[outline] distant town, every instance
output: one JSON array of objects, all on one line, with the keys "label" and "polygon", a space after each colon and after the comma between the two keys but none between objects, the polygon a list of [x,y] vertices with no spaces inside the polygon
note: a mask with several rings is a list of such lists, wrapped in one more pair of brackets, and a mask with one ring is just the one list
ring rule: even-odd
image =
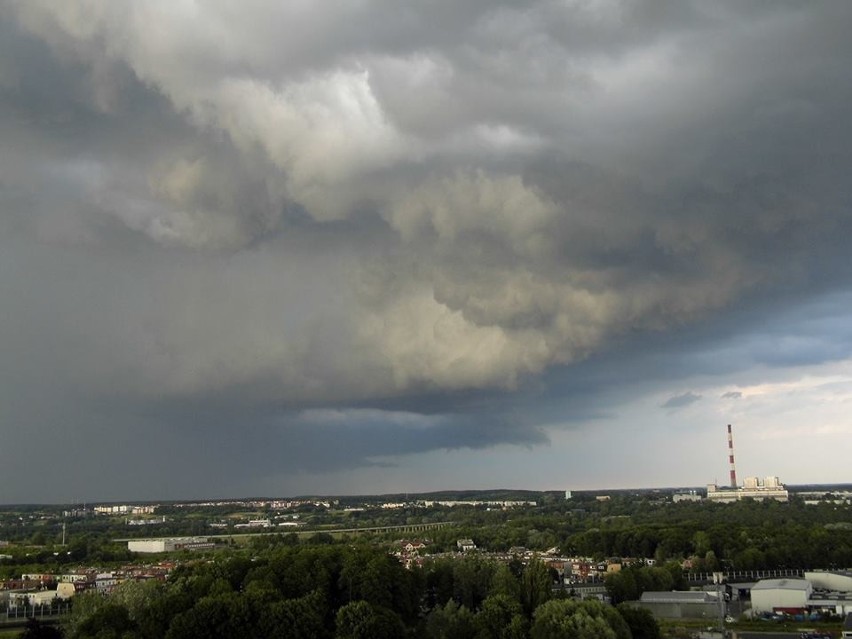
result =
[{"label": "distant town", "polygon": [[[47,506],[6,506],[0,513],[0,570],[3,578],[0,601],[6,622],[14,624],[34,615],[49,623],[73,612],[75,599],[90,592],[108,597],[128,583],[168,582],[175,570],[226,554],[259,552],[270,546],[307,547],[358,541],[384,551],[405,569],[427,572],[440,562],[479,561],[509,566],[543,565],[552,592],[611,603],[630,600],[662,621],[716,618],[720,605],[732,623],[770,617],[845,619],[852,605],[852,533],[852,485],[786,487],[774,478],[747,478],[742,486],[598,491],[473,491],[411,495],[263,498],[165,502],[102,503]],[[789,534],[779,527],[778,551],[769,537],[755,547],[731,545],[719,524],[727,520],[731,529],[751,530],[753,519],[763,531],[765,520],[779,517],[788,522],[821,522],[794,533],[800,543],[809,544],[810,535],[835,537],[830,552],[789,555]],[[623,586],[618,575],[643,575],[652,569],[660,589]]]}]

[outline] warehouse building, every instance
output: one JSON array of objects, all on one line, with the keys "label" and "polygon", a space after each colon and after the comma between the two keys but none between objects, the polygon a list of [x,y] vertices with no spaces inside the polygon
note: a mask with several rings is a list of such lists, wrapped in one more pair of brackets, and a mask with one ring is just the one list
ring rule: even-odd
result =
[{"label": "warehouse building", "polygon": [[771,612],[804,613],[827,613],[844,616],[852,612],[852,574],[847,571],[836,572],[830,571],[805,572],[805,579],[764,579],[750,587],[753,613],[758,615]]},{"label": "warehouse building", "polygon": [[852,572],[848,571],[814,571],[804,573],[804,578],[810,582],[816,590],[823,590],[833,592],[842,592],[847,593],[852,592]]},{"label": "warehouse building", "polygon": [[783,502],[787,502],[789,498],[789,493],[778,477],[772,476],[761,479],[757,477],[747,477],[743,486],[735,488],[721,487],[715,484],[707,484],[707,497],[710,501],[720,503],[730,503],[745,499],[752,499],[760,501],[770,499]]},{"label": "warehouse building", "polygon": [[169,538],[128,540],[128,550],[132,552],[143,553],[156,553],[171,552],[179,550],[201,550],[214,548],[215,544],[211,542],[205,537],[185,537],[181,538]]},{"label": "warehouse building", "polygon": [[756,613],[769,613],[780,610],[802,610],[807,608],[813,591],[813,585],[806,579],[783,578],[781,579],[765,579],[758,582],[751,589],[752,610]]},{"label": "warehouse building", "polygon": [[719,613],[719,601],[716,593],[703,591],[645,591],[641,596],[637,606],[649,610],[656,618],[673,619],[687,618],[692,619],[715,619]]}]

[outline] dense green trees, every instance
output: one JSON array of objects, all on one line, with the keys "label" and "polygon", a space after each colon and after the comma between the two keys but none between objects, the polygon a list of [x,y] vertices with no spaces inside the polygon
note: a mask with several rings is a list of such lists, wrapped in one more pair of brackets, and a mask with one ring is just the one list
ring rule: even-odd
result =
[{"label": "dense green trees", "polygon": [[351,602],[340,608],[336,616],[336,626],[335,639],[397,639],[404,636],[406,632],[402,621],[394,611],[381,606],[375,606],[363,600]]},{"label": "dense green trees", "polygon": [[692,558],[693,570],[701,572],[722,569],[749,570],[787,568],[825,568],[852,564],[852,530],[838,526],[852,517],[852,507],[833,505],[807,506],[793,498],[790,503],[744,501],[732,504],[688,503],[651,505],[647,503],[608,505],[609,511],[620,515],[604,517],[594,513],[587,514],[580,528],[564,536],[561,543],[562,552],[599,558],[616,557],[654,558],[659,562]]},{"label": "dense green trees", "polygon": [[[176,570],[166,583],[123,584],[110,598],[80,596],[65,629],[68,639],[91,637],[134,639],[177,639],[187,636],[283,637],[351,637],[394,632],[409,637],[454,637],[476,639],[495,637],[585,636],[622,637],[625,626],[635,639],[655,639],[659,631],[643,612],[624,607],[603,609],[552,598],[553,573],[538,561],[496,563],[478,554],[430,559],[423,566],[407,570],[380,545],[399,534],[393,531],[343,540],[328,533],[263,535],[247,544],[204,555]],[[456,538],[471,537],[480,546],[496,552],[522,545],[539,551],[557,545],[565,555],[657,559],[657,567],[626,567],[605,581],[615,603],[637,599],[643,591],[686,588],[680,563],[689,558],[695,570],[749,570],[773,568],[827,568],[852,564],[852,506],[832,504],[806,506],[795,498],[789,504],[744,502],[735,504],[671,503],[655,495],[635,496],[621,494],[608,501],[545,499],[537,506],[508,510],[473,507],[364,512],[349,516],[328,512],[304,513],[332,524],[336,517],[357,517],[365,523],[452,521],[454,525],[429,531],[429,551],[454,550]],[[72,561],[124,561],[131,556],[111,538],[117,524],[96,520],[74,523],[69,545],[60,552],[50,546],[56,523],[32,519],[41,530],[24,529],[9,519],[14,538],[48,542],[44,548],[11,548],[12,557],[0,569],[7,576],[55,570]]]},{"label": "dense green trees", "polygon": [[525,613],[529,618],[539,606],[551,598],[553,584],[548,569],[543,562],[534,559],[526,565],[521,576],[520,598]]},{"label": "dense green trees", "polygon": [[474,614],[464,606],[461,606],[451,599],[444,606],[435,606],[426,618],[426,636],[432,639],[474,639],[476,632],[474,621]]},{"label": "dense green trees", "polygon": [[483,601],[482,606],[475,618],[475,626],[477,630],[477,639],[521,639],[526,636],[527,621],[523,614],[523,609],[519,602],[506,595],[499,594],[490,596]]},{"label": "dense green trees", "polygon": [[327,605],[319,591],[314,591],[309,594],[299,598],[274,601],[264,609],[259,623],[262,637],[290,637],[294,639],[312,639],[324,636],[325,632],[324,621],[328,614]]},{"label": "dense green trees", "polygon": [[592,600],[580,602],[566,599],[548,601],[536,609],[530,635],[532,639],[631,639],[630,627],[614,608]]},{"label": "dense green trees", "polygon": [[646,591],[665,591],[672,590],[675,582],[671,572],[666,568],[638,566],[631,566],[606,576],[605,583],[607,590],[613,603],[617,604],[626,601],[638,600],[642,593]]},{"label": "dense green trees", "polygon": [[63,635],[62,631],[54,626],[46,625],[34,618],[30,618],[27,622],[24,630],[19,636],[20,639],[62,639]]},{"label": "dense green trees", "polygon": [[551,606],[552,582],[548,568],[538,560],[502,565],[478,555],[442,559],[408,570],[381,548],[362,545],[305,545],[294,546],[274,545],[264,552],[252,547],[252,557],[237,550],[211,561],[187,564],[176,570],[166,583],[125,583],[110,598],[94,594],[79,596],[65,627],[68,639],[194,639],[204,638],[255,639],[282,637],[297,639],[372,639],[407,637],[429,639],[527,639],[536,622],[538,636],[556,622],[557,611],[577,617],[566,626],[587,633],[600,630],[599,636],[622,639],[627,624],[613,607],[591,604],[582,606],[566,600]]},{"label": "dense green trees", "polygon": [[617,607],[618,611],[627,624],[631,632],[633,639],[660,639],[661,635],[660,627],[653,615],[649,610],[635,607],[625,604],[619,604]]}]

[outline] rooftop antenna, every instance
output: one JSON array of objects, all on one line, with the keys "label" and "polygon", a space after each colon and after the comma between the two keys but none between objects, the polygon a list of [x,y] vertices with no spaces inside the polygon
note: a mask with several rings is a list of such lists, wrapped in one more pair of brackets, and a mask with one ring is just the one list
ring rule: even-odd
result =
[{"label": "rooftop antenna", "polygon": [[728,423],[727,428],[728,446],[730,470],[730,484],[731,488],[736,489],[737,487],[736,472],[735,468],[734,453],[732,435],[732,427]]}]

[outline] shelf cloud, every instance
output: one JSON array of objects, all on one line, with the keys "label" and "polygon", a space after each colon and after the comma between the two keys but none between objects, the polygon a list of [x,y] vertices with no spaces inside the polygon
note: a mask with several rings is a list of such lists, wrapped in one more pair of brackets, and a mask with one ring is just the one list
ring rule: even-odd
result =
[{"label": "shelf cloud", "polygon": [[[664,11],[655,2],[484,3],[413,7],[379,0],[335,7],[302,3],[194,4],[155,1],[142,4],[30,1],[0,7],[0,279],[6,435],[23,422],[49,440],[66,406],[80,412],[70,430],[94,438],[97,455],[119,449],[126,432],[210,433],[208,447],[241,431],[283,433],[281,443],[314,451],[278,466],[320,471],[435,450],[545,445],[555,408],[505,409],[563,395],[575,398],[578,413],[607,412],[593,400],[607,393],[605,375],[580,394],[581,375],[604,361],[625,371],[671,337],[695,331],[695,344],[665,345],[668,353],[692,354],[714,343],[713,325],[752,331],[754,313],[778,314],[847,289],[852,216],[850,100],[850,7],[842,3],[682,5]],[[790,367],[837,360],[844,324],[818,322],[797,337],[789,336],[737,366]],[[358,434],[349,462],[318,452],[329,430]],[[657,379],[670,385],[663,370],[644,370],[623,381],[623,390]],[[663,408],[682,408],[706,396],[697,390],[662,400]],[[197,423],[200,406],[218,406],[220,417]],[[276,462],[247,447],[242,458]],[[698,357],[688,367],[722,368]],[[45,483],[34,496],[54,495]]]}]

